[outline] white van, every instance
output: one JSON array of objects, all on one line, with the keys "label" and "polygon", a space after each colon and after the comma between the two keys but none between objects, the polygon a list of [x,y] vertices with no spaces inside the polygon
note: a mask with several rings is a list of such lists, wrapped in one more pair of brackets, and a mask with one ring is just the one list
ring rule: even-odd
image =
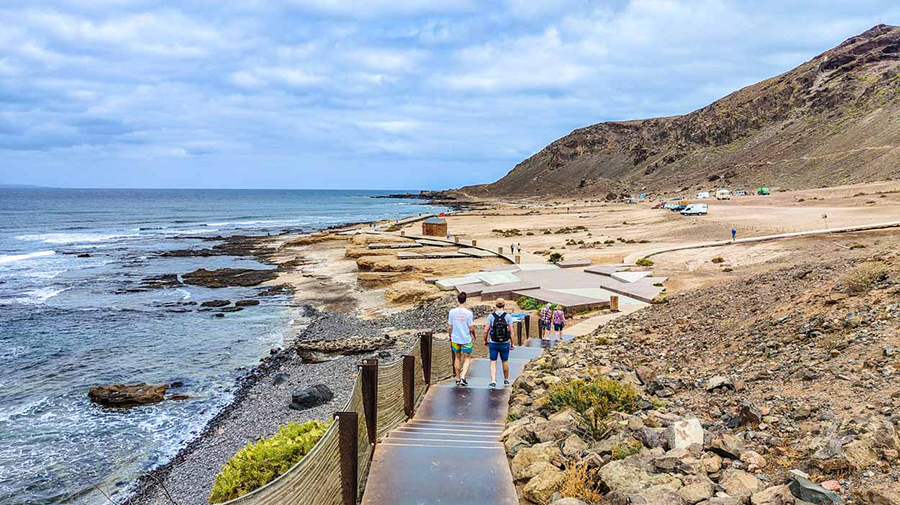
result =
[{"label": "white van", "polygon": [[681,214],[685,216],[694,215],[706,215],[708,211],[708,204],[691,204],[681,211]]},{"label": "white van", "polygon": [[696,199],[709,199],[710,197],[710,193],[708,192],[700,192],[696,194]]},{"label": "white van", "polygon": [[717,200],[730,200],[731,198],[731,193],[729,190],[725,189],[719,189],[718,191],[717,189],[715,196]]}]

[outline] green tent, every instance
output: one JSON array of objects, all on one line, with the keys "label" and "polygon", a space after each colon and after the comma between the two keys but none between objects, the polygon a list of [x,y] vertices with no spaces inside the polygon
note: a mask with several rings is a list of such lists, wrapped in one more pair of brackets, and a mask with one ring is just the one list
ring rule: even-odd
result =
[{"label": "green tent", "polygon": [[757,189],[757,194],[760,195],[768,195],[771,193],[770,192],[769,188],[765,187],[760,187],[758,188]]}]

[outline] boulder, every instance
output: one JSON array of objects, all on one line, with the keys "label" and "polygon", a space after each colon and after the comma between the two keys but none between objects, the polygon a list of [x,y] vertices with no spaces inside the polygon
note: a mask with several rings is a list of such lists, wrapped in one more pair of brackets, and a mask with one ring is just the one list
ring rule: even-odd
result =
[{"label": "boulder", "polygon": [[742,470],[734,469],[729,469],[724,472],[719,482],[729,496],[739,499],[746,502],[753,494],[762,490],[764,486],[762,482],[754,475]]},{"label": "boulder", "polygon": [[587,443],[580,437],[576,434],[573,433],[566,438],[562,449],[563,455],[570,457],[580,453],[588,448]]},{"label": "boulder", "polygon": [[517,480],[522,481],[527,481],[548,470],[559,470],[552,464],[545,461],[538,461],[528,466],[518,474]]},{"label": "boulder", "polygon": [[744,449],[743,442],[735,436],[727,433],[723,433],[716,436],[712,441],[710,445],[710,450],[722,456],[734,459],[739,459]]},{"label": "boulder", "polygon": [[664,436],[668,444],[669,449],[686,449],[695,443],[702,446],[704,439],[703,427],[698,419],[693,418],[674,423],[666,429]]},{"label": "boulder", "polygon": [[294,410],[304,410],[324,404],[331,401],[334,397],[333,392],[325,384],[318,384],[293,394],[291,403],[289,407]]},{"label": "boulder", "polygon": [[587,503],[581,500],[574,498],[569,497],[567,498],[563,498],[553,501],[551,505],[588,505]]},{"label": "boulder", "polygon": [[767,462],[765,458],[759,454],[754,451],[744,451],[740,457],[740,461],[741,461],[750,465],[754,465],[758,468],[761,469],[767,466]]},{"label": "boulder", "polygon": [[298,355],[304,363],[311,363],[309,364],[321,363],[337,359],[337,356],[331,356],[320,352],[306,351],[298,351]]},{"label": "boulder", "polygon": [[564,472],[556,468],[552,468],[544,471],[532,478],[524,487],[523,491],[524,497],[534,503],[541,505],[549,505],[551,501],[551,497],[562,487],[566,479]]},{"label": "boulder", "polygon": [[608,463],[600,469],[600,475],[603,482],[609,487],[611,491],[623,494],[637,494],[654,486],[664,487],[676,491],[681,488],[681,481],[672,475],[666,474],[649,474],[634,457]]},{"label": "boulder", "polygon": [[278,275],[276,270],[239,269],[237,268],[223,268],[215,270],[207,270],[202,268],[197,270],[183,275],[182,277],[184,284],[196,285],[211,288],[218,288],[236,286],[244,287],[255,286],[275,279]]},{"label": "boulder", "polygon": [[371,338],[359,336],[330,340],[306,341],[293,344],[298,353],[308,351],[333,354],[356,354],[372,352],[396,343],[396,338],[388,336],[376,337]]},{"label": "boulder", "polygon": [[518,450],[511,463],[511,469],[514,479],[518,480],[520,475],[527,467],[534,463],[541,461],[546,462],[563,461],[562,453],[557,446],[551,442],[537,444],[531,447],[523,447]]},{"label": "boulder", "polygon": [[633,505],[685,505],[678,492],[664,488],[646,490],[630,497],[630,503]]},{"label": "boulder", "polygon": [[227,306],[232,303],[228,300],[211,300],[209,301],[205,301],[200,304],[201,307],[209,307],[218,308]]},{"label": "boulder", "polygon": [[770,487],[762,491],[756,493],[751,496],[750,501],[752,505],[792,505],[795,503],[795,499],[787,485],[779,485]]},{"label": "boulder", "polygon": [[248,299],[246,300],[240,300],[235,302],[235,306],[241,307],[245,307],[261,305],[259,300],[252,299]]},{"label": "boulder", "polygon": [[895,486],[888,486],[873,488],[866,491],[864,504],[869,505],[900,505],[900,489]]},{"label": "boulder", "polygon": [[113,407],[124,408],[142,405],[159,403],[165,399],[165,394],[169,386],[164,384],[160,385],[148,385],[144,383],[140,383],[132,385],[121,384],[91,387],[88,393],[90,400],[98,404],[109,407]]},{"label": "boulder", "polygon": [[679,495],[683,501],[691,505],[702,501],[707,500],[713,496],[715,490],[715,486],[708,478],[706,482],[697,482],[685,485],[684,487],[679,490]]},{"label": "boulder", "polygon": [[706,386],[707,391],[713,391],[719,389],[728,389],[733,391],[735,389],[732,380],[724,376],[717,375],[709,379]]},{"label": "boulder", "polygon": [[812,482],[798,473],[792,473],[793,479],[789,485],[789,488],[794,497],[800,500],[814,504],[833,505],[842,505],[846,502],[838,495]]}]

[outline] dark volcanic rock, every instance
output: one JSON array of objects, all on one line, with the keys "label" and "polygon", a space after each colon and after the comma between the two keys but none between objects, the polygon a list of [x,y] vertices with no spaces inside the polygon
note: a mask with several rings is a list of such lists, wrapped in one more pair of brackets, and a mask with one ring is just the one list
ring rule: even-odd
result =
[{"label": "dark volcanic rock", "polygon": [[112,407],[130,407],[141,405],[158,403],[164,400],[168,385],[148,385],[144,383],[140,383],[132,385],[119,384],[106,386],[98,386],[90,388],[88,395],[92,402],[105,406]]},{"label": "dark volcanic rock", "polygon": [[212,300],[210,301],[202,302],[200,307],[224,307],[230,305],[231,302],[228,300]]},{"label": "dark volcanic rock", "polygon": [[242,311],[243,307],[236,306],[234,307],[228,307],[222,308],[220,312],[226,313],[229,312],[235,312]]},{"label": "dark volcanic rock", "polygon": [[269,296],[288,295],[293,294],[295,290],[293,286],[289,284],[279,284],[281,285],[272,286],[260,291],[259,296]]},{"label": "dark volcanic rock", "polygon": [[240,300],[236,302],[235,301],[235,306],[238,307],[243,307],[256,306],[260,304],[259,300],[250,299],[248,300]]},{"label": "dark volcanic rock", "polygon": [[323,384],[318,384],[296,393],[292,394],[292,401],[289,407],[295,410],[305,410],[329,402],[334,398],[334,394],[329,387]]},{"label": "dark volcanic rock", "polygon": [[141,289],[147,289],[164,288],[180,286],[182,285],[176,274],[166,274],[162,275],[148,277],[143,280],[140,286]]},{"label": "dark volcanic rock", "polygon": [[218,288],[236,286],[246,287],[258,285],[276,278],[278,273],[273,270],[268,270],[225,268],[214,270],[207,270],[202,268],[182,276],[185,284],[196,285],[212,288]]}]

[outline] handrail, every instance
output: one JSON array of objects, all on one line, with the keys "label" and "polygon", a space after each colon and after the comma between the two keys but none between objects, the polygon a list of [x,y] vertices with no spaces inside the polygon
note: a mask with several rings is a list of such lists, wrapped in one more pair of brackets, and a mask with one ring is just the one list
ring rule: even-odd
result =
[{"label": "handrail", "polygon": [[[452,375],[451,352],[449,345],[434,345],[432,332],[420,334],[420,340],[407,355],[391,363],[381,365],[375,360],[366,360],[361,367],[373,367],[375,374],[360,370],[343,410],[335,413],[335,420],[308,454],[286,472],[267,484],[245,495],[226,502],[221,505],[355,505],[362,494],[377,439],[408,420],[406,399],[411,395],[415,407],[422,401],[429,386]],[[369,440],[369,422],[375,422],[376,440]],[[374,387],[375,398],[370,399],[365,391]],[[374,413],[374,419],[368,419],[367,410]],[[374,400],[376,409],[372,409],[367,403]],[[430,369],[430,378],[424,375]],[[421,352],[429,348],[431,353]]]}]

